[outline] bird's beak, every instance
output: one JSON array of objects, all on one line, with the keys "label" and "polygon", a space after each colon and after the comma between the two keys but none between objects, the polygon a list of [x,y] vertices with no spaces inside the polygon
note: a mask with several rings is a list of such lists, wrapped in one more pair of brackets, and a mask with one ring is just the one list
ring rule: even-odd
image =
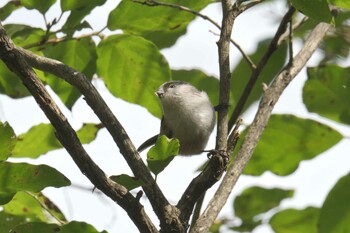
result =
[{"label": "bird's beak", "polygon": [[160,89],[159,89],[154,93],[159,97],[157,98],[162,98],[164,94],[164,90]]}]

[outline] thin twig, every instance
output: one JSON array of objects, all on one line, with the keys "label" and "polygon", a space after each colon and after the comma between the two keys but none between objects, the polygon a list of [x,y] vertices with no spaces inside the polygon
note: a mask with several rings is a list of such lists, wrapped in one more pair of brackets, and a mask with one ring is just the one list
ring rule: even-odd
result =
[{"label": "thin twig", "polygon": [[[249,56],[250,55],[246,54],[242,47],[234,40],[231,37],[230,41],[240,52],[245,60],[246,60],[248,64],[252,70],[256,69],[256,66]],[[211,30],[210,31],[211,33],[217,36],[221,35]]]},{"label": "thin twig", "polygon": [[86,34],[81,35],[76,37],[67,37],[67,36],[59,38],[55,38],[47,39],[46,41],[42,41],[30,44],[23,46],[24,49],[28,49],[36,47],[45,45],[46,44],[54,44],[71,40],[79,40],[81,39],[90,37],[95,36],[103,37],[102,32],[106,27],[105,27],[100,30],[95,32],[93,32]]},{"label": "thin twig", "polygon": [[161,6],[173,8],[190,13],[200,17],[205,20],[209,21],[210,22],[218,28],[220,29],[220,25],[212,19],[206,15],[202,14],[187,7],[175,4],[163,2],[161,2],[153,0],[131,0],[134,2],[139,4],[146,5],[151,7],[156,6]]},{"label": "thin twig", "polygon": [[[161,2],[153,0],[131,0],[134,2],[139,4],[146,5],[151,7],[156,6],[162,6],[169,7],[184,11],[195,15],[200,17],[205,20],[209,21],[211,23],[220,30],[221,30],[221,26],[216,22],[212,19],[206,15],[202,14],[187,7],[175,4],[163,2]],[[255,65],[250,58],[238,44],[238,43],[231,39],[231,43],[239,50],[243,57],[245,59],[252,69],[255,69]],[[237,10],[237,15],[243,12],[243,10]],[[238,1],[235,3],[238,4]],[[238,6],[237,9],[239,9]]]},{"label": "thin twig", "polygon": [[229,168],[214,196],[209,202],[208,206],[200,217],[191,233],[209,232],[207,231],[216,218],[219,212],[225,204],[228,197],[237,181],[238,177],[242,174],[243,170],[250,159],[262,133],[266,126],[274,106],[285,89],[305,65],[315,51],[330,27],[330,25],[325,23],[319,23],[317,27],[312,32],[302,48],[293,60],[293,64],[286,66],[273,82],[270,87],[266,89],[264,94],[260,102],[255,118],[250,126],[242,144],[241,148],[232,164]]},{"label": "thin twig", "polygon": [[264,1],[265,0],[252,0],[254,1],[249,1],[249,3],[243,5],[243,7],[241,7],[241,10],[242,12],[247,10]]}]

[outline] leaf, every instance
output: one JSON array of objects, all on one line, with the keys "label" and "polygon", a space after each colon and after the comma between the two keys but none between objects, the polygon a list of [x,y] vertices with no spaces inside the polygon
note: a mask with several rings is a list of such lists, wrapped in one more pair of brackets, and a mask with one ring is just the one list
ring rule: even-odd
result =
[{"label": "leaf", "polygon": [[21,98],[27,96],[31,95],[30,94],[21,81],[17,75],[9,70],[6,65],[2,62],[0,62],[0,93],[8,96],[14,98]]},{"label": "leaf", "polygon": [[[12,153],[12,157],[23,157],[36,158],[52,150],[58,149],[62,148],[62,146],[55,136],[55,131],[51,124],[40,124],[33,127],[27,132],[18,136],[16,145]],[[97,133],[101,126],[102,125],[88,124],[84,124],[82,128],[78,130],[77,134],[82,143],[85,144],[89,143],[96,138]]]},{"label": "leaf", "polygon": [[219,101],[218,93],[219,87],[219,80],[213,76],[209,76],[202,72],[203,71],[192,69],[194,70],[172,70],[172,74],[173,80],[177,80],[184,81],[188,82],[195,86],[198,90],[202,90],[206,92],[207,93],[212,104],[212,105],[216,105]]},{"label": "leaf", "polygon": [[141,180],[135,177],[131,177],[131,176],[124,174],[120,174],[122,175],[118,175],[110,176],[110,180],[111,179],[117,183],[122,185],[128,189],[130,191],[134,189],[143,185],[144,185],[144,182]]},{"label": "leaf", "polygon": [[17,226],[10,231],[10,233],[39,233],[37,232],[54,233],[58,232],[61,233],[76,233],[80,232],[89,233],[108,233],[105,231],[99,232],[91,225],[87,223],[83,222],[82,222],[73,221],[61,226],[56,224],[41,223],[37,222],[29,223]]},{"label": "leaf", "polygon": [[347,9],[348,10],[350,10],[350,2],[347,0],[328,0],[329,3],[335,6],[336,6]]},{"label": "leaf", "polygon": [[[46,38],[46,33],[43,29],[39,28],[32,27],[27,25],[15,24],[9,24],[4,26],[8,35],[13,41],[17,46],[26,47],[34,45],[39,45],[42,40]],[[49,38],[53,38],[55,37],[51,35]]]},{"label": "leaf", "polygon": [[83,8],[85,8],[88,6],[93,8],[97,6],[99,6],[105,3],[106,0],[91,0],[87,1],[75,0],[61,0],[61,7],[62,11],[66,11],[75,10]]},{"label": "leaf", "polygon": [[11,154],[13,149],[14,149],[16,142],[16,136],[13,129],[12,128],[7,122],[4,123],[0,122],[0,146],[1,144],[0,151],[0,162],[6,160]]},{"label": "leaf", "polygon": [[162,111],[155,93],[156,89],[162,84],[171,79],[169,66],[167,62],[156,46],[152,43],[140,37],[124,34],[111,36],[101,41],[97,48],[98,59],[97,60],[97,74],[102,77],[107,87],[112,94],[117,97],[132,103],[138,104],[147,108],[154,116],[161,117]]},{"label": "leaf", "polygon": [[266,212],[278,206],[283,199],[288,198],[293,196],[294,192],[293,190],[284,190],[276,188],[272,189],[267,189],[260,187],[255,186],[246,189],[238,196],[234,200],[233,204],[235,215],[241,219],[245,227],[244,231],[252,231],[260,222],[255,220],[255,216]]},{"label": "leaf", "polygon": [[6,212],[0,211],[0,224],[1,228],[0,229],[0,233],[6,233],[10,232],[11,229],[18,225],[26,223],[29,221],[26,217],[22,216],[17,216],[5,213]]},{"label": "leaf", "polygon": [[47,219],[44,214],[43,209],[39,202],[27,193],[25,192],[17,192],[16,194],[10,202],[3,206],[4,212],[5,212],[12,215],[19,216],[25,216],[28,220],[29,221],[47,221]]},{"label": "leaf", "polygon": [[44,123],[34,126],[27,132],[18,136],[17,139],[17,143],[12,153],[12,157],[23,157],[36,158],[43,154],[55,149],[62,148],[62,146],[56,138],[54,133],[54,129],[51,124],[42,124]]},{"label": "leaf", "polygon": [[318,222],[318,233],[326,233],[330,232],[335,233],[350,232],[350,224],[349,226],[350,218],[350,188],[349,190],[350,184],[350,173],[345,176],[338,180],[338,181],[329,193],[321,209],[320,216]]},{"label": "leaf", "polygon": [[87,15],[91,13],[92,10],[99,6],[103,5],[106,1],[107,0],[91,0],[87,1],[75,0],[62,0],[61,5],[62,11],[70,11],[70,14],[62,28],[64,30],[61,30],[69,36],[67,37],[71,37],[75,31],[78,31],[83,29],[84,28],[91,28],[90,24],[85,21],[81,22]]},{"label": "leaf", "polygon": [[[287,52],[287,46],[284,44],[278,48],[270,58],[268,62],[265,66],[260,75],[254,86],[248,99],[245,105],[244,110],[248,108],[251,104],[260,99],[263,90],[261,85],[264,83],[269,84],[277,74],[278,74],[285,63]],[[238,64],[234,69],[232,73],[231,90],[231,98],[230,103],[234,106],[236,105],[243,92],[251,74],[251,69],[247,63],[245,59],[242,58]],[[258,48],[250,57],[254,62],[258,62],[263,56],[266,51],[267,51],[270,40],[264,40],[258,44]]]},{"label": "leaf", "polygon": [[332,17],[328,4],[326,0],[291,0],[292,5],[297,9],[307,16],[317,21],[326,22],[326,23],[330,23],[332,19]]},{"label": "leaf", "polygon": [[320,115],[341,123],[350,124],[350,75],[349,77],[350,67],[345,68],[335,65],[326,65],[328,66],[320,67],[308,68],[307,72],[308,76],[308,79],[305,84],[303,90],[303,100],[309,112],[314,112]]},{"label": "leaf", "polygon": [[[250,161],[244,171],[245,174],[255,175],[259,175],[268,170],[278,175],[283,176],[288,175],[295,171],[301,161],[311,159],[332,147],[342,139],[342,135],[337,131],[314,120],[299,118],[292,115],[272,115],[266,128],[262,135]],[[240,138],[245,138],[246,130],[241,134]],[[242,142],[242,139],[238,143],[237,148],[239,148]]]},{"label": "leaf", "polygon": [[20,225],[16,226],[8,232],[13,233],[36,233],[40,232],[51,233],[55,233],[57,232],[62,233],[59,226],[55,224],[50,224],[42,222],[29,222],[31,223],[27,223]]},{"label": "leaf", "polygon": [[45,14],[48,9],[57,1],[55,0],[21,0],[21,4],[28,9],[37,9],[40,13]]},{"label": "leaf", "polygon": [[102,231],[102,232],[96,230],[93,226],[89,224],[84,222],[72,221],[62,227],[62,229],[60,233],[75,233],[79,232],[90,233],[107,233],[106,231]]},{"label": "leaf", "polygon": [[[142,36],[151,40],[162,48],[172,45],[177,40],[179,36],[183,35],[188,24],[190,22],[195,18],[195,15],[193,14],[169,7],[160,7],[162,6],[151,7],[128,0],[124,0],[113,10],[112,10],[109,16],[107,25],[110,30],[122,29],[125,32]],[[213,1],[209,0],[195,1],[179,0],[167,0],[166,3],[174,4],[184,6],[196,11],[200,11],[210,3]],[[164,44],[165,39],[163,36],[165,36],[169,42]],[[161,43],[157,42],[161,41]]]},{"label": "leaf", "polygon": [[187,25],[184,25],[177,28],[158,31],[143,32],[143,33],[139,34],[146,39],[151,41],[160,49],[166,48],[170,47],[175,44],[179,37],[187,33]]},{"label": "leaf", "polygon": [[157,139],[155,146],[151,147],[147,154],[147,160],[148,166],[150,169],[156,176],[165,169],[165,168],[173,159],[178,153],[179,148],[180,144],[178,139],[168,139],[164,134]]},{"label": "leaf", "polygon": [[302,210],[293,209],[289,209],[283,210],[277,213],[270,219],[269,223],[274,231],[276,233],[288,233],[301,232],[314,233],[318,233],[317,227],[317,223],[319,216],[320,212],[319,208],[312,207],[308,207]]},{"label": "leaf", "polygon": [[[13,197],[15,194],[16,193],[1,193],[0,191],[0,205],[3,205],[11,201]],[[1,230],[0,232],[1,233]]]},{"label": "leaf", "polygon": [[[3,206],[4,212],[16,216],[25,216],[28,221],[45,221],[43,222],[58,221],[52,217],[47,211],[48,210],[58,218],[62,221],[66,221],[66,220],[63,214],[52,201],[45,196],[41,193],[36,194],[27,192],[17,192],[16,194],[10,202]],[[44,209],[43,204],[45,207]]]},{"label": "leaf", "polygon": [[[88,79],[91,80],[96,71],[96,47],[94,43],[91,38],[85,38],[78,40],[72,40],[61,42],[52,46],[47,46],[44,52],[45,56],[61,61],[67,65],[72,67],[80,72],[85,74]],[[50,74],[47,74],[47,79],[46,81],[55,92],[70,110],[74,104],[81,94],[76,88],[62,80]]]},{"label": "leaf", "polygon": [[77,131],[77,135],[79,138],[82,144],[87,144],[96,139],[97,133],[103,126],[102,124],[94,124],[90,123],[88,124],[84,123],[83,127]]},{"label": "leaf", "polygon": [[20,191],[27,191],[38,192],[47,187],[61,187],[70,185],[70,181],[62,174],[55,169],[46,165],[33,165],[26,163],[20,163],[0,162],[0,193],[6,193],[11,194]]},{"label": "leaf", "polygon": [[0,20],[3,21],[9,16],[10,16],[12,12],[22,7],[21,6],[21,5],[14,1],[11,1],[7,3],[2,7],[0,9]]}]

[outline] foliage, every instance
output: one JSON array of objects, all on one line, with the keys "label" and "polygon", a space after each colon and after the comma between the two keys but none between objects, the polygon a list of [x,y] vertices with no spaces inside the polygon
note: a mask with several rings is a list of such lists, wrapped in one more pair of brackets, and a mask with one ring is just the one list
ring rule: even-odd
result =
[{"label": "foliage", "polygon": [[[61,11],[69,15],[61,28],[52,30],[62,18],[58,15],[52,22],[46,22],[46,30],[29,25],[5,24],[5,29],[15,44],[41,55],[56,59],[85,74],[89,81],[97,75],[105,84],[110,93],[116,97],[145,108],[156,117],[161,117],[161,109],[154,92],[159,85],[171,79],[188,81],[207,93],[213,103],[218,103],[218,79],[197,69],[185,70],[174,70],[159,49],[172,47],[186,32],[190,23],[197,18],[194,14],[167,6],[149,6],[129,0],[122,0],[118,6],[110,11],[106,27],[111,31],[110,35],[103,35],[104,30],[92,29],[86,18],[94,9],[105,4],[107,0],[93,0],[86,2],[78,0],[60,0]],[[17,136],[15,132],[7,122],[0,122],[0,211],[0,233],[7,232],[99,232],[88,223],[74,221],[68,222],[63,214],[41,191],[48,187],[61,187],[70,185],[69,179],[51,166],[14,162],[14,158],[35,158],[62,147],[55,137],[55,132],[50,124],[40,124]],[[336,25],[323,42],[321,63],[307,69],[308,79],[303,86],[303,100],[307,110],[329,120],[349,126],[350,122],[350,68],[338,65],[339,59],[348,57],[350,49],[349,0],[290,0],[291,4],[299,11],[298,18],[308,16],[305,22],[295,29],[294,36],[304,40],[315,24],[321,21]],[[220,233],[220,226],[227,226],[236,231],[251,231],[263,223],[261,216],[271,213],[268,221],[275,232],[348,232],[350,211],[349,195],[350,175],[340,179],[328,195],[322,207],[308,207],[302,210],[292,209],[278,210],[281,200],[292,197],[294,191],[275,188],[250,187],[235,198],[232,206],[236,216],[243,221],[238,225],[233,224],[229,216],[217,221],[211,231]],[[279,176],[285,176],[293,173],[302,161],[313,159],[333,147],[346,136],[324,123],[291,115],[273,115],[244,173],[257,176],[269,171]],[[244,111],[253,106],[263,93],[261,86],[271,82],[288,60],[288,43],[282,43],[262,71],[244,107]],[[154,147],[149,150],[147,159],[150,170],[157,176],[178,153],[179,141],[160,137]],[[70,111],[81,95],[77,89],[48,73],[37,71],[38,75],[53,91]],[[9,97],[19,99],[26,97],[29,93],[18,78],[0,61],[0,93]],[[251,68],[243,57],[232,70],[231,97],[232,111],[242,94],[251,73]],[[23,0],[7,2],[0,10],[0,20],[4,20],[14,12],[24,7],[28,10],[35,9],[43,15],[55,4],[57,0]],[[77,133],[82,143],[91,143],[102,126],[85,123]],[[199,12],[213,2],[209,0],[196,1],[176,0],[165,0],[166,3],[184,6]],[[140,181],[123,173],[110,178],[131,191],[144,184]],[[249,55],[254,62],[258,63],[268,49],[271,37],[259,42],[255,51]],[[337,18],[333,18],[329,5],[342,8]],[[81,29],[90,29],[93,33],[81,35]],[[246,131],[242,132],[237,148],[241,145]]]}]

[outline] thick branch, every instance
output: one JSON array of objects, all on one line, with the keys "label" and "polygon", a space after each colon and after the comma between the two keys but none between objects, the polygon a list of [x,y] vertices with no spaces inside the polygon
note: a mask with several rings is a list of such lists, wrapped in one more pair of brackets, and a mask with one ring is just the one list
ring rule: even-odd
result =
[{"label": "thick branch", "polygon": [[158,232],[145,212],[143,207],[136,198],[131,195],[126,188],[108,179],[104,173],[91,159],[83,147],[72,127],[48,93],[44,85],[33,70],[27,63],[21,54],[15,48],[12,42],[6,34],[4,29],[0,23],[0,57],[11,71],[17,74],[27,88],[50,121],[55,129],[57,138],[69,153],[83,174],[85,174],[95,186],[120,205],[128,214],[140,231],[145,232]]},{"label": "thick branch", "polygon": [[43,71],[51,73],[63,79],[80,90],[89,106],[91,107],[109,132],[119,148],[121,153],[132,170],[135,176],[142,180],[145,184],[143,188],[152,205],[154,210],[161,222],[161,227],[163,223],[167,222],[169,217],[165,212],[169,203],[158,186],[155,182],[148,169],[139,155],[125,130],[109,108],[96,89],[83,74],[78,72],[72,68],[58,61],[43,57],[37,55],[21,48],[17,46],[17,48],[25,58],[28,63],[32,66]]},{"label": "thick branch", "polygon": [[246,102],[251,92],[251,91],[265,66],[274,52],[275,52],[278,47],[279,38],[281,37],[286,30],[291,18],[295,11],[295,7],[290,7],[290,8],[283,18],[276,33],[274,37],[270,43],[269,47],[257,66],[253,71],[245,88],[235,108],[229,121],[229,124],[228,129],[231,130],[234,124],[235,123],[242,112]]},{"label": "thick branch", "polygon": [[243,170],[250,159],[261,135],[266,126],[274,106],[284,90],[305,65],[315,51],[330,27],[330,24],[320,23],[311,33],[300,52],[295,56],[294,61],[290,66],[285,67],[275,80],[273,82],[270,87],[266,89],[260,102],[258,110],[254,120],[250,126],[241,148],[232,164],[223,179],[223,180],[214,196],[209,203],[206,209],[197,221],[195,226],[191,232],[192,233],[208,232],[209,228],[212,224],[228,198],[239,176],[242,174]]}]

